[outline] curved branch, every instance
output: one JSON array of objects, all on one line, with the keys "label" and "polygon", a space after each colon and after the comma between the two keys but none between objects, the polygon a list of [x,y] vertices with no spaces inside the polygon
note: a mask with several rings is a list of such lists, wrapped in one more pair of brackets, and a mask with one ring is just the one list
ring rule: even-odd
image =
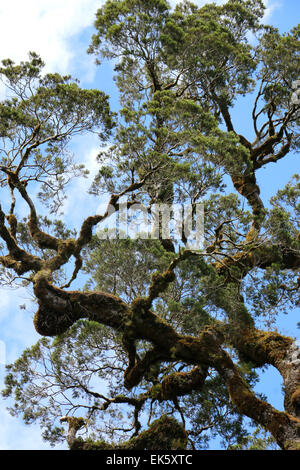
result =
[{"label": "curved branch", "polygon": [[[227,337],[229,341],[238,351],[242,359],[253,363],[257,368],[267,364],[274,366],[282,376],[284,384],[284,399],[285,409],[294,416],[300,418],[300,349],[296,342],[293,338],[286,337],[276,332],[267,332],[254,328],[242,329],[237,335],[231,329]],[[222,331],[227,331],[225,326]]]},{"label": "curved branch", "polygon": [[27,272],[32,270],[37,271],[42,268],[42,260],[36,256],[30,254],[25,251],[18,246],[16,240],[10,232],[5,225],[5,216],[0,204],[0,236],[5,242],[10,255],[0,257],[0,260],[3,266],[14,269],[17,274],[23,274]]}]

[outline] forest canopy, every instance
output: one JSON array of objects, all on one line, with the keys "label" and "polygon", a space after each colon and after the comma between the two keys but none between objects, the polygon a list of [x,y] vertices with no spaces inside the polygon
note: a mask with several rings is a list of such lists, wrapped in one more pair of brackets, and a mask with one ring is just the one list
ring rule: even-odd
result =
[{"label": "forest canopy", "polygon": [[[1,239],[0,278],[2,286],[25,286],[34,296],[35,313],[32,325],[42,338],[8,366],[2,395],[8,399],[12,415],[22,417],[26,424],[39,423],[43,437],[53,445],[66,441],[71,450],[136,449],[206,449],[216,437],[225,449],[273,448],[300,450],[300,343],[277,329],[277,319],[299,307],[300,267],[299,203],[300,179],[296,173],[268,200],[263,200],[258,176],[264,168],[265,184],[272,185],[267,170],[287,156],[296,159],[299,146],[299,43],[300,25],[283,34],[262,22],[264,7],[262,0],[229,0],[222,5],[209,3],[201,7],[185,0],[172,8],[166,0],[108,0],[97,11],[89,50],[99,67],[105,61],[112,63],[119,100],[119,111],[112,111],[109,96],[100,89],[85,89],[74,77],[45,72],[43,59],[31,51],[28,60],[17,64],[10,59],[2,60],[0,77],[8,92],[0,105],[0,235]],[[134,237],[122,232],[118,223],[113,237],[111,219],[120,215],[125,200],[129,210],[141,206],[148,221],[153,217],[153,208],[189,207],[191,211],[180,227],[201,207],[204,215],[203,244],[194,250],[189,244],[189,232],[171,230],[168,238],[160,226],[156,238],[137,230]],[[108,206],[100,213],[90,213],[88,207],[78,230],[64,223],[60,216],[69,195],[70,182],[90,177],[89,193]],[[275,409],[264,395],[253,391],[266,367],[276,368],[283,382],[284,410]],[[77,135],[88,137],[95,134],[99,136],[98,171],[93,180],[72,145]],[[247,133],[239,133],[233,114],[240,106]],[[131,212],[130,223],[138,215]]]}]

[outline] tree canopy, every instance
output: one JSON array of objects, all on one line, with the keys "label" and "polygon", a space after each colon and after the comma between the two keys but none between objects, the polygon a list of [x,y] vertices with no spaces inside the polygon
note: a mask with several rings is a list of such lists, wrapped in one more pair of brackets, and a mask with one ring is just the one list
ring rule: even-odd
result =
[{"label": "tree canopy", "polygon": [[[300,449],[300,350],[295,338],[282,335],[276,327],[277,317],[299,306],[300,268],[299,203],[300,184],[297,174],[268,201],[263,200],[256,174],[292,153],[295,159],[299,144],[299,100],[291,100],[299,74],[299,25],[286,34],[262,23],[264,8],[262,0],[229,0],[221,6],[212,3],[199,7],[185,0],[172,9],[166,0],[109,0],[96,12],[95,29],[88,52],[94,55],[97,63],[113,61],[120,106],[117,113],[110,110],[109,98],[103,91],[84,89],[70,76],[43,73],[44,62],[32,51],[27,62],[16,64],[9,59],[3,60],[0,75],[7,88],[7,98],[0,103],[1,180],[0,232],[2,253],[0,257],[2,284],[26,285],[34,295],[36,306],[33,325],[42,338],[13,364],[8,365],[3,396],[12,398],[11,414],[22,416],[26,423],[40,422],[44,438],[54,445],[67,439],[70,449],[205,449],[216,435],[225,448],[259,448],[273,446],[290,450]],[[140,203],[149,215],[154,205],[189,205],[194,212],[198,204],[204,205],[204,240],[202,249],[191,249],[186,236],[165,238],[161,229],[157,238],[104,237],[112,230],[100,226],[120,211],[126,198],[128,208]],[[78,230],[67,226],[58,217],[68,193],[68,183],[75,178],[90,176],[71,145],[74,135],[99,135],[98,173],[90,185],[90,192],[101,202],[109,195],[107,209],[98,214],[87,213]],[[253,391],[262,368],[274,366],[284,381],[284,411],[276,410],[265,397]],[[245,96],[250,98],[242,114],[249,130],[246,136],[237,131],[232,112]],[[76,291],[71,289],[73,283],[82,282]],[[255,426],[252,437],[248,426]]]}]

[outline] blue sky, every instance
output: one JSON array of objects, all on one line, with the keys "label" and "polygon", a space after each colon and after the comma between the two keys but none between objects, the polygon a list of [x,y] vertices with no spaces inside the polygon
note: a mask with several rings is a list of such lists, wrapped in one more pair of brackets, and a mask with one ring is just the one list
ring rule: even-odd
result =
[{"label": "blue sky", "polygon": [[[46,63],[46,71],[70,74],[80,79],[82,86],[102,89],[111,95],[111,104],[113,109],[117,109],[118,103],[112,80],[112,67],[107,64],[97,68],[92,57],[86,54],[93,28],[92,24],[96,10],[103,2],[96,0],[26,0],[11,0],[0,4],[0,60],[9,57],[16,61],[26,60],[28,51],[33,50],[40,54]],[[35,343],[39,338],[32,324],[34,307],[31,303],[30,293],[23,289],[14,290],[0,289],[0,388],[2,388],[4,373],[4,362],[9,363],[15,360],[25,348]],[[0,398],[0,449],[46,449],[50,446],[41,439],[39,426],[26,427],[20,419],[12,418],[5,409],[7,403]],[[291,155],[282,161],[259,172],[258,177],[260,183],[264,202],[289,180],[290,176],[300,169],[295,155]],[[83,193],[89,186],[88,181],[83,180],[70,187],[71,196],[65,207],[64,219],[77,227],[86,214],[87,205],[91,214],[96,213],[99,208],[99,201]],[[299,0],[270,0],[265,2],[267,7],[264,21],[277,27],[283,32],[294,26],[300,11]],[[93,176],[97,167],[95,159],[99,149],[97,138],[81,139],[76,140],[76,153],[81,162],[86,163]],[[281,382],[278,374],[269,370],[264,376],[264,380],[258,389],[266,393],[274,406],[282,408]],[[282,333],[297,337],[296,325],[299,320],[299,310],[281,319],[278,327]],[[248,124],[243,117],[243,113],[240,108],[232,115],[238,131],[248,133]],[[18,305],[26,303],[27,309],[22,311]],[[0,96],[4,97],[4,91],[0,84]],[[207,2],[202,1],[194,2],[200,5]]]}]

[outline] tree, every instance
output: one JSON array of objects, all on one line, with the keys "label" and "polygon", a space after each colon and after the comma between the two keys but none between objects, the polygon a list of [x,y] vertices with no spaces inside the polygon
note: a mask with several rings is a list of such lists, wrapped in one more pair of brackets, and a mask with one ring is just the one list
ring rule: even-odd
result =
[{"label": "tree", "polygon": [[[299,179],[297,175],[271,199],[269,207],[261,198],[257,172],[299,148],[299,103],[291,98],[299,67],[299,25],[283,36],[274,28],[260,24],[264,9],[261,0],[230,0],[220,7],[210,3],[201,8],[185,1],[172,10],[165,0],[109,0],[97,12],[90,52],[100,59],[114,60],[121,108],[117,116],[109,110],[108,97],[99,90],[84,90],[70,78],[54,74],[42,75],[43,61],[32,52],[28,62],[17,65],[6,59],[0,72],[11,93],[0,107],[2,193],[11,197],[0,212],[0,235],[3,241],[2,281],[11,283],[21,281],[32,288],[38,306],[33,326],[43,338],[9,367],[4,396],[15,398],[12,413],[22,415],[27,424],[38,420],[44,428],[44,437],[54,443],[63,438],[62,423],[68,422],[67,439],[70,449],[173,449],[205,447],[210,435],[220,434],[225,446],[267,446],[274,440],[281,449],[300,449],[300,401],[299,348],[294,338],[284,336],[275,328],[277,315],[298,305],[300,255],[299,221]],[[185,231],[179,240],[165,238],[161,229],[156,240],[101,239],[94,229],[114,212],[121,211],[124,196],[129,208],[142,203],[148,215],[155,204],[189,204],[195,212],[197,203],[204,203],[205,221],[204,250],[191,249]],[[110,193],[108,208],[101,214],[87,216],[77,234],[53,217],[62,205],[70,178],[87,175],[83,166],[72,161],[69,145],[73,135],[97,131],[104,146],[98,155],[99,171],[89,190],[97,197]],[[280,372],[284,385],[284,411],[279,411],[253,391],[260,369],[271,365]],[[231,111],[246,94],[253,99],[253,108],[244,110],[244,117],[253,127],[254,138],[236,132]],[[269,441],[255,432],[252,440],[248,437],[247,420],[273,437]],[[76,290],[68,290],[83,270],[90,276],[89,282]],[[22,221],[16,211],[23,200],[28,207],[28,216]],[[37,214],[38,199],[50,209],[47,217]],[[65,276],[73,259],[74,265],[68,283]]]}]

